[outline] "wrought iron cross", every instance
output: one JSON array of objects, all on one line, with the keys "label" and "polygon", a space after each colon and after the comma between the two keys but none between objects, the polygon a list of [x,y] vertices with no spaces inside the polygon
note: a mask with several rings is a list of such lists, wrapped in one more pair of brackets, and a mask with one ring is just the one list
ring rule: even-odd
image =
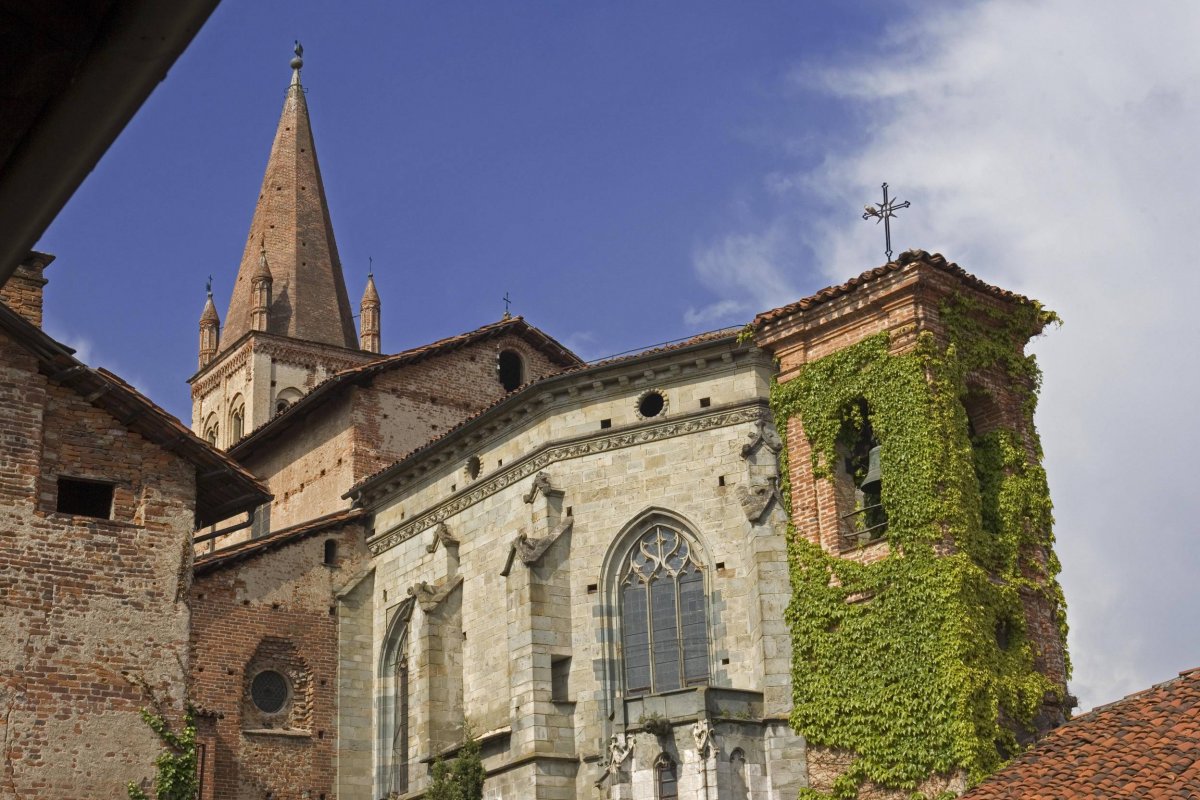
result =
[{"label": "wrought iron cross", "polygon": [[506,295],[502,298],[505,303],[505,319],[511,316],[509,308],[511,301],[509,297],[509,293],[506,291]]},{"label": "wrought iron cross", "polygon": [[890,218],[895,217],[895,210],[910,207],[910,201],[898,203],[894,200],[890,200],[888,196],[888,183],[882,183],[883,199],[882,204],[867,205],[861,219],[876,218],[877,225],[881,220],[885,227],[885,233],[886,255],[889,262],[891,261],[892,252],[890,234]]}]

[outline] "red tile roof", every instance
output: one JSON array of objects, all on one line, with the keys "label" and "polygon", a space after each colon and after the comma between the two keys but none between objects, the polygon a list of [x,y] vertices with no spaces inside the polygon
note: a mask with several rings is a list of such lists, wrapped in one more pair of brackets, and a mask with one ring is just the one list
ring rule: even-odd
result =
[{"label": "red tile roof", "polygon": [[365,364],[341,370],[320,383],[290,407],[269,420],[229,448],[229,452],[236,458],[242,458],[255,447],[287,429],[296,420],[302,419],[306,412],[333,398],[342,387],[366,381],[383,371],[413,363],[493,337],[508,334],[520,336],[559,364],[568,368],[582,365],[582,361],[573,353],[551,337],[524,321],[523,317],[517,316],[486,325],[479,328],[392,355],[380,357]]},{"label": "red tile roof", "polygon": [[212,553],[199,556],[195,559],[194,570],[195,574],[204,574],[224,567],[247,558],[251,557],[361,519],[367,515],[364,509],[347,509],[273,532],[260,538],[244,541]]},{"label": "red tile roof", "polygon": [[891,273],[899,272],[911,264],[920,263],[948,273],[957,277],[968,285],[982,292],[1004,300],[1022,303],[1033,302],[1024,296],[987,283],[966,271],[940,254],[931,254],[923,250],[913,249],[903,253],[893,261],[865,272],[841,284],[825,288],[814,294],[781,307],[760,313],[751,324],[756,330],[764,324],[799,311],[803,311],[856,290],[859,286]]},{"label": "red tile roof", "polygon": [[1182,798],[1200,798],[1200,668],[1180,673],[1179,677],[1080,716],[1049,733],[1044,739],[995,775],[963,796],[963,800],[1074,800],[1085,798],[1137,798],[1141,800],[1178,800]]}]

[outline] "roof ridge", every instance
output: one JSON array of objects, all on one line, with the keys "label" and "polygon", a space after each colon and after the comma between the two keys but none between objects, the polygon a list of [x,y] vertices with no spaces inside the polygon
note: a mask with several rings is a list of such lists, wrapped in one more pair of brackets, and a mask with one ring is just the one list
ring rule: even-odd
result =
[{"label": "roof ridge", "polygon": [[967,271],[941,254],[914,248],[901,253],[896,259],[868,270],[842,283],[826,287],[808,296],[779,307],[759,313],[750,324],[757,330],[763,325],[797,311],[802,311],[852,292],[862,285],[890,273],[897,272],[912,264],[923,264],[955,276],[977,289],[1005,301],[1023,303],[1033,303],[1031,299],[1018,293],[1007,290],[986,282]]}]

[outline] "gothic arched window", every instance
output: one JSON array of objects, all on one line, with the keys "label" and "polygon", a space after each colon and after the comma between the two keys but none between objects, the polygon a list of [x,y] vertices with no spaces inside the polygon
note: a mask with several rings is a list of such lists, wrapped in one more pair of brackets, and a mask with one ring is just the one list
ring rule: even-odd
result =
[{"label": "gothic arched window", "polygon": [[685,686],[706,684],[709,676],[707,629],[707,605],[702,568],[690,542],[678,529],[656,523],[637,538],[620,567],[621,638],[626,697],[674,690]]},{"label": "gothic arched window", "polygon": [[378,718],[379,725],[378,796],[392,796],[408,793],[410,786],[409,622],[414,604],[411,599],[390,611],[385,639],[380,660]]},{"label": "gothic arched window", "polygon": [[657,800],[675,800],[679,797],[678,790],[678,771],[675,761],[666,753],[661,753],[655,763],[657,791],[656,792]]}]

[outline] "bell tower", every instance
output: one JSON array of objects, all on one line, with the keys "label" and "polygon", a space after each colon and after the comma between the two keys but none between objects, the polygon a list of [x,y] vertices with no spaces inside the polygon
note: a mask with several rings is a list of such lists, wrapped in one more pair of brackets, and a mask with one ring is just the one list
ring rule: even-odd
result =
[{"label": "bell tower", "polygon": [[810,787],[825,793],[849,785],[863,791],[915,789],[926,796],[961,789],[988,774],[1036,736],[1064,721],[1070,706],[1063,595],[1059,586],[1048,491],[1033,416],[1039,373],[1024,346],[1057,317],[1029,299],[987,284],[936,254],[913,250],[840,286],[761,315],[754,321],[755,341],[781,365],[771,407],[787,447],[787,499],[791,518],[793,595],[788,616],[794,646],[792,724],[807,739]]},{"label": "bell tower", "polygon": [[[210,293],[201,323],[201,369],[191,378],[194,432],[216,431],[216,445],[227,449],[333,373],[378,358],[378,336],[363,339],[375,349],[370,352],[357,336],[318,161],[301,74],[303,61],[299,44],[290,64],[292,73],[222,329],[217,333],[217,317]],[[374,314],[378,317],[378,296],[371,281],[367,290],[374,295]]]}]

